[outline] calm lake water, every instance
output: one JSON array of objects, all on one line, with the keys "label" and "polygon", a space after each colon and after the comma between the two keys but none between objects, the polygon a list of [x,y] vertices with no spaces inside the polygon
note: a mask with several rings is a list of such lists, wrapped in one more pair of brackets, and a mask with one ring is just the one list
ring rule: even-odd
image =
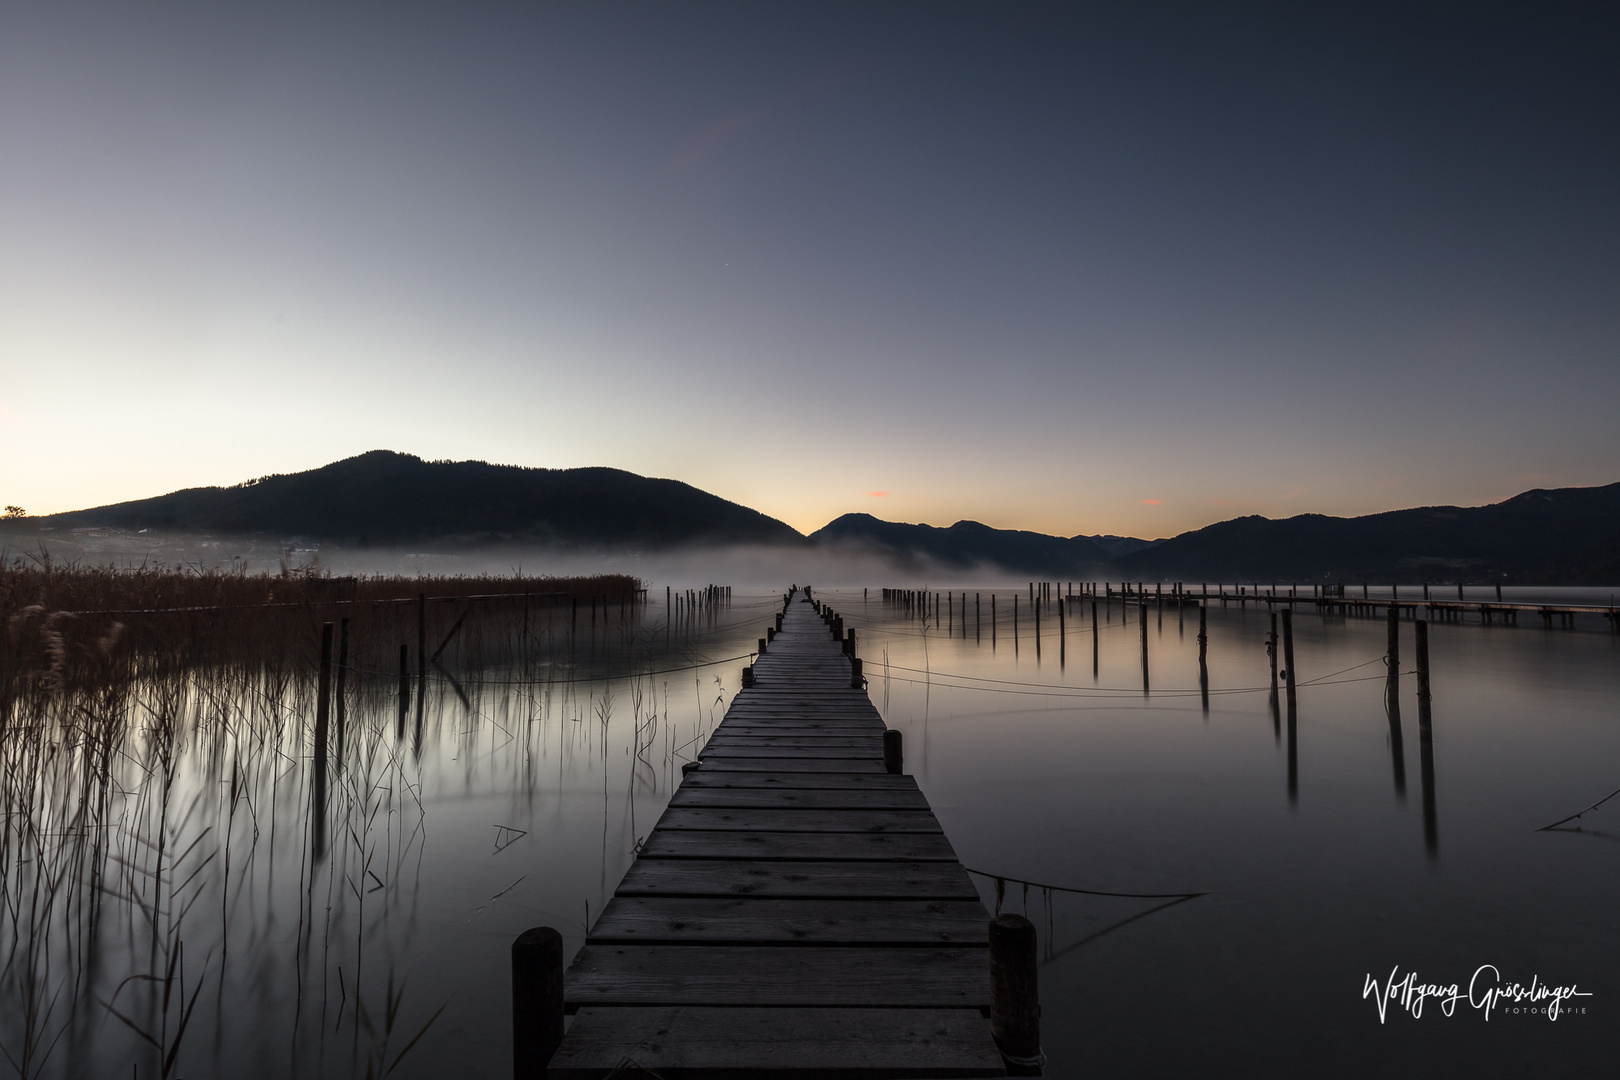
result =
[{"label": "calm lake water", "polygon": [[[1433,676],[1432,825],[1428,826],[1413,680],[1401,679],[1400,769],[1385,701],[1383,620],[1299,616],[1294,623],[1298,697],[1291,792],[1286,707],[1271,707],[1264,609],[1210,608],[1208,711],[1198,686],[1197,610],[1147,608],[1151,693],[1143,694],[1137,610],[1102,604],[1095,638],[1090,620],[1043,618],[1038,653],[1023,584],[998,589],[994,642],[984,585],[977,634],[956,600],[937,624],[884,606],[876,589],[817,589],[856,628],[874,703],[906,737],[906,758],[966,866],[1003,878],[1003,910],[1027,911],[1041,930],[1044,1039],[1052,1076],[1609,1076],[1620,1051],[1616,970],[1620,955],[1620,799],[1557,832],[1536,831],[1620,787],[1620,642],[1597,617],[1574,631],[1437,622],[1430,629]],[[72,849],[62,838],[86,833],[68,812],[74,769],[40,758],[39,837],[7,840],[6,970],[0,1039],[13,1058],[31,1046],[30,1076],[160,1076],[159,1045],[176,1050],[170,1076],[365,1076],[368,1065],[396,1076],[509,1075],[509,942],[527,926],[556,926],[572,955],[739,683],[740,670],[780,596],[739,591],[728,605],[665,620],[661,583],[645,611],[608,615],[589,643],[539,623],[518,660],[480,643],[479,671],[453,647],[428,696],[399,715],[391,627],[360,655],[343,764],[327,794],[324,835],[311,828],[310,672],[204,679],[145,690],[114,751],[102,844]],[[1587,992],[1563,1018],[1427,1000],[1420,1016],[1363,994],[1368,979],[1467,985],[1483,964],[1491,986],[1534,979]],[[1180,904],[1043,889],[1206,894]],[[1412,626],[1402,625],[1403,670],[1411,672]],[[978,877],[988,907],[997,904],[994,879]],[[1021,595],[1016,642],[1009,601]]]}]

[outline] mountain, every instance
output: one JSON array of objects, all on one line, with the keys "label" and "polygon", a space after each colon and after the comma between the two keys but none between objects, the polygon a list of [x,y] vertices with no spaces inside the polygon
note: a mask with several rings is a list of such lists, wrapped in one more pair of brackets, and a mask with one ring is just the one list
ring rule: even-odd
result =
[{"label": "mountain", "polygon": [[1217,523],[1117,559],[1110,572],[1126,580],[1410,582],[1424,580],[1463,580],[1550,584],[1595,584],[1620,581],[1620,482],[1608,486],[1527,491],[1503,502],[1481,507],[1437,506],[1347,518],[1311,514],[1276,520],[1253,516]]},{"label": "mountain", "polygon": [[1153,547],[1163,542],[1163,540],[1151,540],[1107,534],[1101,534],[1086,537],[1112,557],[1117,557]]},{"label": "mountain", "polygon": [[34,519],[45,525],[243,534],[274,533],[362,544],[395,544],[441,539],[526,541],[568,545],[653,548],[689,544],[764,544],[809,546],[808,540],[785,523],[675,480],[649,478],[611,468],[548,469],[493,465],[480,461],[428,462],[412,455],[376,450],[305,472],[269,476],[232,487],[191,488],[156,497]]},{"label": "mountain", "polygon": [[995,529],[974,521],[960,521],[947,528],[885,521],[860,512],[841,516],[810,535],[810,539],[828,549],[847,551],[875,551],[909,561],[931,562],[942,567],[966,569],[979,564],[993,564],[1014,572],[1053,576],[1086,576],[1111,559],[1110,553],[1088,537],[1066,538],[1026,531]]}]

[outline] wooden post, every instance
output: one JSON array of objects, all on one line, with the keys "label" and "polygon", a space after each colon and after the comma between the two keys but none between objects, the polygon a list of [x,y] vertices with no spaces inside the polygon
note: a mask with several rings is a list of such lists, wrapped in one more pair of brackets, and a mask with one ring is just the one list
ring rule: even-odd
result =
[{"label": "wooden post", "polygon": [[858,690],[864,689],[864,684],[863,667],[861,658],[852,655],[850,659],[851,661],[851,688]]},{"label": "wooden post", "polygon": [[322,627],[313,754],[313,841],[314,855],[318,859],[324,856],[327,776],[327,748],[332,684],[331,671],[334,628],[332,622],[324,622]]},{"label": "wooden post", "polygon": [[1294,659],[1291,610],[1285,609],[1281,614],[1282,618],[1284,678],[1286,685],[1286,698],[1291,717],[1296,707],[1296,688],[1297,678]]},{"label": "wooden post", "polygon": [[346,689],[349,643],[349,618],[345,617],[340,622],[339,645],[336,682],[336,754],[337,766],[340,770],[343,766],[344,752],[346,705]]},{"label": "wooden post", "polygon": [[1291,609],[1285,609],[1282,613],[1283,654],[1284,670],[1282,674],[1286,684],[1287,721],[1288,743],[1287,749],[1288,763],[1288,793],[1291,804],[1298,799],[1297,712],[1296,689],[1297,676],[1294,659]]},{"label": "wooden post", "polygon": [[1100,647],[1098,617],[1098,604],[1094,598],[1091,602],[1091,623],[1093,631],[1093,659],[1094,679],[1098,676],[1100,668]]},{"label": "wooden post", "polygon": [[547,1067],[564,1035],[563,944],[561,935],[550,927],[537,927],[525,931],[514,940],[511,949],[513,1025],[514,1080],[544,1080]]},{"label": "wooden post", "polygon": [[1495,586],[1495,598],[1499,604],[1502,600],[1502,587],[1499,582]]},{"label": "wooden post", "polygon": [[1066,604],[1060,595],[1058,604],[1059,618],[1060,662],[1060,668],[1066,665]]},{"label": "wooden post", "polygon": [[752,687],[754,684],[753,666],[744,666],[742,670],[742,686],[744,689]]},{"label": "wooden post", "polygon": [[1021,1070],[1035,1070],[1034,1076],[1046,1060],[1040,1045],[1040,1010],[1038,988],[1036,931],[1031,922],[1021,915],[1003,914],[991,919],[989,926],[989,959],[991,990],[991,1027],[994,1040],[1009,1065],[1019,1070],[1013,1075],[1032,1075]]},{"label": "wooden post", "polygon": [[1399,712],[1398,688],[1399,670],[1399,610],[1393,603],[1388,611],[1388,623],[1386,656],[1388,692],[1391,696],[1391,707],[1398,718]]},{"label": "wooden post", "polygon": [[1146,594],[1139,592],[1139,613],[1141,661],[1144,697],[1149,693],[1148,635],[1146,616]]},{"label": "wooden post", "polygon": [[901,774],[903,770],[903,741],[902,732],[897,729],[886,729],[883,735],[883,754],[886,771],[890,774]]},{"label": "wooden post", "polygon": [[1416,675],[1419,710],[1420,770],[1426,852],[1431,860],[1438,857],[1437,806],[1436,802],[1431,707],[1427,620],[1418,620],[1415,624]]},{"label": "wooden post", "polygon": [[1386,700],[1391,743],[1392,764],[1395,788],[1398,798],[1404,799],[1406,787],[1406,777],[1404,761],[1404,744],[1400,705],[1399,664],[1399,609],[1392,603],[1388,616],[1388,624]]},{"label": "wooden post", "polygon": [[409,653],[408,645],[401,643],[399,651],[399,673],[397,738],[402,740],[405,732],[405,724],[409,706],[410,692]]},{"label": "wooden post", "polygon": [[425,593],[419,592],[417,609],[418,617],[418,701],[424,696],[424,692],[427,669],[426,636],[426,600]]},{"label": "wooden post", "polygon": [[1268,635],[1266,651],[1268,655],[1270,674],[1270,690],[1274,696],[1278,691],[1278,615],[1274,611],[1270,616],[1270,631]]},{"label": "wooden post", "polygon": [[757,641],[757,653],[762,656],[766,654],[767,650],[767,640],[762,637]]},{"label": "wooden post", "polygon": [[1431,724],[1431,702],[1428,639],[1428,622],[1424,620],[1416,620],[1415,625],[1416,676],[1420,731],[1427,739]]}]

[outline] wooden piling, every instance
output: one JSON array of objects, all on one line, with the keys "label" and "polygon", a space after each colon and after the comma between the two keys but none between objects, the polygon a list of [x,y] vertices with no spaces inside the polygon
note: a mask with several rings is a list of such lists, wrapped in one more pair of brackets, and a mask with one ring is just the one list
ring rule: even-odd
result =
[{"label": "wooden piling", "polygon": [[882,737],[883,757],[886,773],[898,775],[903,773],[903,738],[901,730],[889,728],[885,730]]},{"label": "wooden piling", "polygon": [[1148,634],[1146,616],[1147,607],[1145,594],[1139,593],[1139,616],[1141,661],[1144,697],[1149,693]]},{"label": "wooden piling", "polygon": [[1093,667],[1094,679],[1098,676],[1100,668],[1100,645],[1097,602],[1094,598],[1091,603],[1091,622],[1093,633]]},{"label": "wooden piling", "polygon": [[324,787],[332,689],[332,670],[334,626],[331,622],[324,622],[322,626],[316,710],[314,757],[317,783]]},{"label": "wooden piling", "polygon": [[1415,635],[1415,669],[1419,710],[1419,721],[1420,731],[1426,739],[1431,726],[1431,705],[1428,637],[1428,622],[1424,620],[1417,620],[1414,625]]},{"label": "wooden piling", "polygon": [[426,600],[425,593],[419,592],[417,608],[418,620],[418,669],[417,673],[418,683],[418,701],[423,695],[427,671],[426,632]]},{"label": "wooden piling", "polygon": [[399,649],[399,673],[397,738],[402,740],[405,732],[405,725],[409,706],[411,685],[410,680],[408,644],[401,643]]},{"label": "wooden piling", "polygon": [[989,926],[989,959],[991,990],[991,1035],[1007,1062],[1011,1075],[1036,1075],[1046,1060],[1040,1045],[1040,1010],[1038,988],[1036,931],[1032,923],[1021,915],[1003,914],[991,919]]},{"label": "wooden piling", "polygon": [[1296,691],[1297,677],[1294,658],[1291,609],[1284,609],[1281,613],[1283,641],[1283,656],[1284,670],[1283,675],[1286,685],[1286,698],[1291,717],[1296,707]]},{"label": "wooden piling", "polygon": [[339,643],[335,695],[336,759],[339,770],[343,767],[344,755],[346,708],[346,689],[348,662],[350,619],[345,617],[340,620]]},{"label": "wooden piling", "polygon": [[1273,611],[1270,615],[1270,629],[1268,635],[1266,649],[1268,655],[1270,678],[1270,690],[1274,696],[1278,690],[1278,673],[1279,669],[1278,660],[1278,615]]},{"label": "wooden piling", "polygon": [[546,1069],[564,1035],[564,961],[562,936],[551,927],[535,927],[515,938],[511,948],[513,1025],[514,1080],[544,1080]]},{"label": "wooden piling", "polygon": [[851,689],[861,690],[865,688],[865,682],[863,674],[863,664],[861,658],[855,656],[851,656]]},{"label": "wooden piling", "polygon": [[318,860],[325,855],[327,789],[327,751],[332,683],[333,624],[325,621],[322,626],[313,753],[313,770],[312,845],[314,857]]},{"label": "wooden piling", "polygon": [[1066,665],[1066,605],[1060,597],[1057,607],[1059,612],[1060,668]]},{"label": "wooden piling", "polygon": [[1400,703],[1399,670],[1399,609],[1392,604],[1388,613],[1388,624],[1386,700],[1391,744],[1391,751],[1395,790],[1398,798],[1404,798],[1406,787],[1406,777],[1404,761],[1404,744]]}]

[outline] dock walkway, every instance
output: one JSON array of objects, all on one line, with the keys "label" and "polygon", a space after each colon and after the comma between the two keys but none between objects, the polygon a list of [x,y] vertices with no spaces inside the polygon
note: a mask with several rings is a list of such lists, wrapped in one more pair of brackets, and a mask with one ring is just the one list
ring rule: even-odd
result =
[{"label": "dock walkway", "polygon": [[755,684],[740,691],[650,835],[564,977],[564,1001],[575,1018],[548,1068],[548,1077],[658,1076],[667,1078],[774,1077],[800,1078],[971,1077],[1007,1075],[989,1025],[988,913],[912,776],[888,774],[883,757],[884,723],[865,692],[851,687],[851,665],[802,591],[792,594],[780,631],[754,666]]}]

